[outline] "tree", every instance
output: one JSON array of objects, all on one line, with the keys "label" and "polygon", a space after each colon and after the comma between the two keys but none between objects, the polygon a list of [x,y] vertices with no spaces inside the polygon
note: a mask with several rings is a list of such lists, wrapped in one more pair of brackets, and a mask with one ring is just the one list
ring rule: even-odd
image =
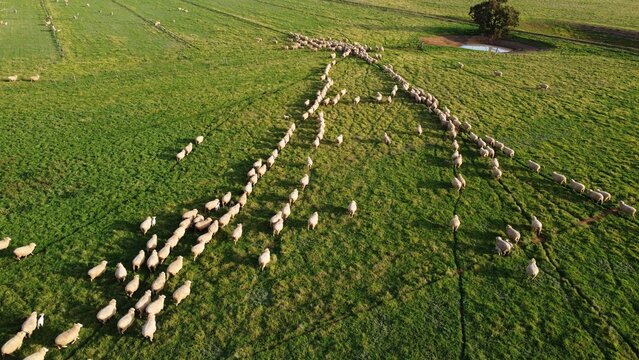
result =
[{"label": "tree", "polygon": [[519,22],[519,12],[513,7],[506,4],[508,0],[488,0],[471,7],[469,14],[474,22],[478,24],[482,33],[494,39],[500,38],[508,32],[509,28],[518,26]]}]

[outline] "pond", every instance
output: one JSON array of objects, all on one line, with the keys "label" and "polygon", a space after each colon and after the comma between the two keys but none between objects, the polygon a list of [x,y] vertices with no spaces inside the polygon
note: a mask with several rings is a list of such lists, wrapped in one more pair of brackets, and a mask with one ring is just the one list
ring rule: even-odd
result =
[{"label": "pond", "polygon": [[461,48],[480,51],[488,51],[498,53],[508,53],[513,51],[513,50],[509,48],[491,45],[483,44],[463,44],[459,46]]}]

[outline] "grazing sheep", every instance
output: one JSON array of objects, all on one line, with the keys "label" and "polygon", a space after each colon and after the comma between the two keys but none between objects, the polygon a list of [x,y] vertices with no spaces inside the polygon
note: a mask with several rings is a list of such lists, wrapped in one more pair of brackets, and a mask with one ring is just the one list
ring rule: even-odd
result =
[{"label": "grazing sheep", "polygon": [[289,196],[289,203],[291,204],[295,203],[295,200],[296,202],[299,196],[299,192],[298,189],[294,189]]},{"label": "grazing sheep", "polygon": [[534,216],[532,216],[531,219],[531,230],[538,236],[542,235],[541,234],[542,228],[543,226],[541,222]]},{"label": "grazing sheep", "polygon": [[30,244],[14,249],[14,256],[15,254],[17,260],[19,260],[32,254],[35,249],[36,245],[35,243],[30,243]]},{"label": "grazing sheep", "polygon": [[108,305],[103,308],[98,312],[96,316],[97,318],[101,323],[103,325],[115,315],[117,310],[116,306],[117,302],[115,299],[111,299]]},{"label": "grazing sheep", "polygon": [[283,215],[282,211],[278,211],[274,216],[270,218],[270,222],[271,226],[272,226],[280,220],[281,220]]},{"label": "grazing sheep", "polygon": [[313,161],[310,156],[308,158],[307,156],[306,164],[309,169],[311,169],[313,165]]},{"label": "grazing sheep", "polygon": [[255,175],[256,175],[256,170],[255,168],[251,168],[247,173],[247,177],[249,178]]},{"label": "grazing sheep", "polygon": [[144,262],[146,258],[145,252],[144,250],[140,250],[138,254],[132,261],[132,269],[134,272],[138,271],[141,266]]},{"label": "grazing sheep", "polygon": [[135,308],[133,307],[128,310],[128,312],[121,318],[120,318],[117,324],[118,331],[120,335],[123,335],[134,322],[135,318]]},{"label": "grazing sheep", "polygon": [[232,214],[231,215],[231,218],[233,218],[238,214],[241,209],[241,207],[239,203],[237,203],[229,209],[228,213]]},{"label": "grazing sheep", "polygon": [[125,267],[124,267],[122,263],[118,263],[116,264],[115,273],[115,277],[118,282],[122,282],[126,279],[127,275],[127,271]]},{"label": "grazing sheep", "polygon": [[600,193],[599,192],[588,189],[588,196],[594,201],[600,204],[603,204],[604,200],[604,196]]},{"label": "grazing sheep", "polygon": [[209,227],[207,233],[211,233],[213,236],[218,232],[219,228],[219,224],[218,220],[214,220],[212,224]]},{"label": "grazing sheep", "polygon": [[263,160],[261,159],[259,159],[253,163],[253,168],[256,169],[260,168],[263,164]]},{"label": "grazing sheep", "polygon": [[159,313],[163,310],[166,296],[165,295],[161,295],[154,301],[153,301],[146,306],[145,312],[149,315],[155,315]]},{"label": "grazing sheep", "polygon": [[541,165],[532,161],[533,160],[528,160],[527,164],[530,169],[535,172],[539,173],[540,169],[541,169]]},{"label": "grazing sheep", "polygon": [[193,209],[188,211],[187,211],[182,214],[182,219],[191,219],[195,218],[198,214],[198,210],[197,209]]},{"label": "grazing sheep", "polygon": [[283,228],[283,219],[279,219],[273,226],[273,236],[279,235]]},{"label": "grazing sheep", "polygon": [[173,296],[174,301],[175,299],[176,305],[176,306],[180,304],[189,294],[190,296],[192,282],[190,280],[186,280],[184,284],[174,291]]},{"label": "grazing sheep", "polygon": [[[173,234],[179,241],[186,233],[186,228],[181,226],[174,230]],[[196,221],[194,218],[194,222],[196,223],[200,221],[202,220],[204,220],[200,218],[200,219]]]},{"label": "grazing sheep", "polygon": [[390,137],[389,136],[385,131],[384,134],[384,143],[387,145],[391,145],[391,141],[392,142]]},{"label": "grazing sheep", "polygon": [[314,212],[310,217],[308,221],[308,229],[312,229],[314,230],[318,223],[319,217],[318,212]]},{"label": "grazing sheep", "polygon": [[[210,201],[205,204],[205,209],[210,212],[215,210],[216,211],[218,210],[220,206],[220,202],[219,199],[215,199],[211,201]],[[253,171],[255,170],[253,169],[252,169]]]},{"label": "grazing sheep", "polygon": [[497,70],[493,72],[494,75],[498,77],[502,77],[503,75],[504,74],[500,71]]},{"label": "grazing sheep", "polygon": [[513,158],[515,154],[515,151],[512,149],[505,146],[502,149],[502,150],[505,155],[510,157]]},{"label": "grazing sheep", "polygon": [[186,156],[187,155],[185,150],[182,150],[176,154],[176,158],[177,162],[179,162],[185,158]]},{"label": "grazing sheep", "polygon": [[274,165],[275,161],[275,157],[271,155],[271,157],[270,155],[268,159],[267,157],[266,164],[269,169],[270,168]]},{"label": "grazing sheep", "polygon": [[231,200],[232,196],[232,193],[231,192],[227,192],[222,198],[221,202],[222,206],[226,206]]},{"label": "grazing sheep", "polygon": [[90,269],[88,273],[91,283],[95,278],[99,277],[105,273],[108,262],[106,261],[101,261],[101,263]]},{"label": "grazing sheep", "polygon": [[463,69],[464,68],[464,64],[460,62],[459,63],[458,61],[457,66],[459,69]]},{"label": "grazing sheep", "polygon": [[[249,192],[246,191],[246,188],[245,191],[238,199],[238,204],[241,208],[245,206],[248,200],[248,196]],[[250,186],[250,183],[249,184]]]},{"label": "grazing sheep", "polygon": [[458,229],[461,223],[458,215],[456,213],[451,220],[450,225],[451,227],[453,232],[457,232]]},{"label": "grazing sheep", "polygon": [[553,181],[560,184],[566,184],[567,182],[567,177],[559,173],[553,171],[552,174]]},{"label": "grazing sheep", "polygon": [[457,141],[455,140],[453,140],[451,144],[451,149],[455,152],[457,152],[459,149],[459,145]]},{"label": "grazing sheep", "polygon": [[218,219],[218,223],[220,228],[224,228],[230,221],[232,217],[233,216],[231,212],[227,212]]},{"label": "grazing sheep", "polygon": [[266,173],[267,169],[268,169],[266,164],[263,165],[257,170],[258,174],[260,177],[262,176]]},{"label": "grazing sheep", "polygon": [[11,355],[22,347],[23,341],[26,335],[27,335],[24,331],[20,331],[14,336],[5,343],[4,344],[1,349],[1,356],[3,357],[6,355]]},{"label": "grazing sheep", "polygon": [[301,187],[302,185],[302,190],[306,189],[305,188],[309,183],[310,179],[308,174],[306,174],[301,178],[300,183]]},{"label": "grazing sheep", "polygon": [[418,124],[416,128],[416,131],[418,135],[422,135],[423,131],[421,124]]},{"label": "grazing sheep", "polygon": [[491,160],[491,164],[492,168],[498,168],[500,167],[499,160],[496,158],[492,158]]},{"label": "grazing sheep", "polygon": [[69,345],[75,343],[79,338],[80,329],[84,326],[80,323],[75,323],[71,328],[63,332],[56,337],[55,340],[56,347],[59,349],[65,348]]},{"label": "grazing sheep", "polygon": [[206,244],[208,244],[212,239],[214,235],[214,234],[209,231],[207,231],[207,232],[201,235],[197,238],[197,242],[199,243],[202,242]]},{"label": "grazing sheep", "polygon": [[499,255],[502,256],[509,254],[511,252],[513,245],[507,240],[503,240],[501,237],[497,236],[496,239],[496,249]]},{"label": "grazing sheep", "polygon": [[125,287],[125,293],[126,293],[128,297],[132,297],[133,294],[139,289],[140,281],[140,276],[137,274],[135,274],[132,280],[127,283]]},{"label": "grazing sheep", "polygon": [[180,222],[178,227],[180,227],[186,229],[190,228],[195,222],[195,221],[197,217],[193,217],[195,218],[188,218],[184,219]]},{"label": "grazing sheep", "polygon": [[23,323],[21,327],[21,331],[25,332],[27,338],[31,337],[32,333],[36,330],[37,326],[37,319],[38,313],[34,311],[31,314]]},{"label": "grazing sheep", "polygon": [[479,151],[480,157],[489,157],[490,153],[486,148],[481,148]]},{"label": "grazing sheep", "polygon": [[12,239],[9,237],[4,237],[0,242],[0,250],[4,250],[8,248]]},{"label": "grazing sheep", "polygon": [[569,185],[573,190],[577,192],[582,193],[585,191],[585,185],[576,181],[573,179],[571,179]]},{"label": "grazing sheep", "polygon": [[626,214],[632,217],[633,218],[635,218],[636,210],[635,208],[631,206],[626,204],[624,201],[619,201],[619,209],[621,212]]},{"label": "grazing sheep", "polygon": [[9,82],[14,82],[18,80],[18,75],[12,75],[14,76],[8,76],[7,79]]},{"label": "grazing sheep", "polygon": [[547,90],[549,89],[549,85],[544,83],[541,83],[537,85],[537,87],[538,89]]},{"label": "grazing sheep", "polygon": [[492,168],[491,171],[492,176],[497,180],[499,180],[500,179],[502,175],[502,171],[498,168]]},{"label": "grazing sheep", "polygon": [[358,105],[361,99],[360,96],[357,96],[354,98],[354,102],[353,100],[354,105]]},{"label": "grazing sheep", "polygon": [[375,99],[377,102],[381,102],[383,98],[383,95],[379,92],[378,91],[375,97]]},{"label": "grazing sheep", "polygon": [[154,335],[157,329],[157,323],[156,325],[155,315],[151,314],[147,317],[147,321],[144,324],[142,328],[142,334],[145,339],[148,338],[152,343],[153,341]]},{"label": "grazing sheep", "polygon": [[284,221],[285,220],[290,216],[291,212],[291,207],[290,203],[286,203],[283,207],[281,211],[281,217]]},{"label": "grazing sheep", "polygon": [[352,200],[349,204],[348,208],[348,212],[351,217],[354,216],[357,210],[357,205],[355,200]]},{"label": "grazing sheep", "polygon": [[338,146],[342,144],[344,139],[343,135],[341,134],[339,135],[338,135],[336,139],[336,143]]},{"label": "grazing sheep", "polygon": [[204,136],[200,135],[195,138],[195,142],[196,144],[197,145],[201,144],[204,140]]},{"label": "grazing sheep", "polygon": [[539,272],[539,270],[536,264],[536,261],[533,257],[529,262],[528,267],[527,265],[526,271],[527,275],[532,279],[536,278]]},{"label": "grazing sheep", "polygon": [[387,98],[387,102],[390,103],[392,103],[392,96],[388,96]]},{"label": "grazing sheep", "polygon": [[166,272],[167,274],[167,280],[168,280],[170,276],[175,276],[180,272],[183,267],[183,256],[178,256],[172,263],[168,265]]},{"label": "grazing sheep", "polygon": [[[177,240],[174,240],[176,241],[167,242],[164,247],[163,247],[157,252],[159,261],[159,264],[163,264],[166,259],[170,256],[171,249],[177,245]],[[175,239],[175,236],[171,238]]]},{"label": "grazing sheep", "polygon": [[49,349],[45,347],[41,347],[40,349],[24,358],[23,360],[44,360],[46,355],[49,350]]},{"label": "grazing sheep", "polygon": [[514,242],[516,245],[519,241],[521,236],[519,232],[512,227],[511,225],[507,225],[507,227],[506,232],[510,240]]},{"label": "grazing sheep", "polygon": [[238,224],[236,228],[233,231],[231,235],[231,238],[234,242],[234,244],[237,244],[237,241],[241,238],[243,231],[243,226],[242,224]]},{"label": "grazing sheep", "polygon": [[265,267],[269,264],[271,260],[270,251],[267,247],[259,257],[258,260],[258,265],[260,266],[260,270],[262,270],[263,271]]},{"label": "grazing sheep", "polygon": [[195,225],[195,229],[198,231],[202,231],[207,228],[213,223],[213,219],[209,217],[196,223]]},{"label": "grazing sheep", "polygon": [[320,143],[320,139],[316,137],[313,142],[312,144],[316,150],[319,147]]},{"label": "grazing sheep", "polygon": [[466,182],[464,178],[461,173],[460,173],[456,175],[456,178],[460,181],[462,185],[462,189],[464,189],[466,186]]},{"label": "grazing sheep", "polygon": [[453,160],[453,164],[454,168],[460,168],[463,163],[463,159],[462,155],[459,155]]},{"label": "grazing sheep", "polygon": [[603,191],[600,189],[596,189],[596,191],[600,193],[603,197],[603,201],[605,202],[611,200],[611,194],[609,192]]},{"label": "grazing sheep", "polygon": [[152,291],[150,290],[146,290],[142,297],[136,302],[135,307],[136,311],[141,315],[145,311],[147,306],[149,305],[151,301]]},{"label": "grazing sheep", "polygon": [[147,267],[149,271],[154,272],[159,263],[159,256],[157,250],[153,250],[150,256],[148,257],[147,262]]},{"label": "grazing sheep", "polygon": [[31,82],[36,82],[40,80],[40,75],[33,75],[35,76],[31,76],[30,79]]},{"label": "grazing sheep", "polygon": [[156,294],[163,290],[166,284],[167,278],[166,272],[161,272],[156,279],[152,282],[151,286],[151,290]]},{"label": "grazing sheep", "polygon": [[455,190],[461,190],[461,189],[463,185],[460,180],[456,177],[453,177],[452,182],[451,180],[452,185]]},{"label": "grazing sheep", "polygon": [[198,242],[198,243],[194,245],[191,249],[191,253],[192,253],[194,257],[194,261],[196,260],[198,256],[202,254],[205,248],[206,244],[205,242]]},{"label": "grazing sheep", "polygon": [[249,182],[253,185],[255,185],[258,181],[258,177],[256,173],[255,175],[254,175],[249,178]]}]

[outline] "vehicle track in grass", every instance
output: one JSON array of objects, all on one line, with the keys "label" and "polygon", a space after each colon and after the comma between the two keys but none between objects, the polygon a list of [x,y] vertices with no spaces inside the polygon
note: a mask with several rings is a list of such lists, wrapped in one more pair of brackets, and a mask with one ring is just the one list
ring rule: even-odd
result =
[{"label": "vehicle track in grass", "polygon": [[[64,59],[65,55],[61,42],[56,33],[56,32],[51,29],[47,30],[51,33],[52,40],[53,42],[60,59]],[[45,0],[40,0],[40,4],[45,14],[45,18],[51,19],[51,26],[55,25],[54,24],[53,17],[50,12],[47,5],[46,4]],[[36,26],[40,26],[38,25],[33,25]]]}]

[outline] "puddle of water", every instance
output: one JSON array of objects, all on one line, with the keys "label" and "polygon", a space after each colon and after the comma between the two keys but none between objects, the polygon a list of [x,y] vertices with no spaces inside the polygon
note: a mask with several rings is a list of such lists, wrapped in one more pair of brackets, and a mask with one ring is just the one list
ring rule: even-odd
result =
[{"label": "puddle of water", "polygon": [[491,45],[481,44],[464,44],[458,47],[462,48],[479,51],[486,51],[498,53],[507,53],[513,51],[513,50],[508,48]]}]

